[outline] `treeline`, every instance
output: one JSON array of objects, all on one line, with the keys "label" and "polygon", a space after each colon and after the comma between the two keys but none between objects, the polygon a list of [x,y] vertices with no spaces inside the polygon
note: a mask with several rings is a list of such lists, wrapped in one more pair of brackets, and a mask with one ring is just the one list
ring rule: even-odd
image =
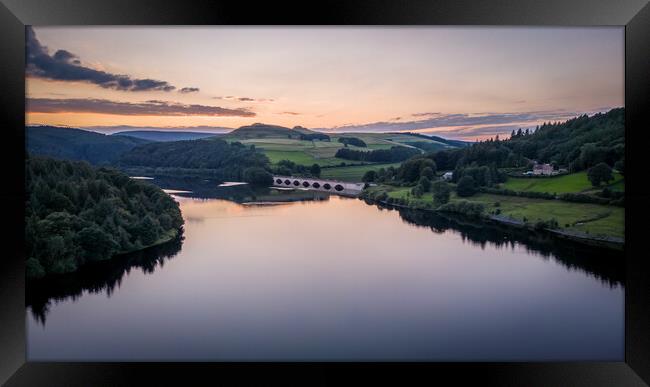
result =
[{"label": "treeline", "polygon": [[247,169],[252,168],[258,173],[262,169],[268,169],[269,160],[264,154],[255,150],[254,146],[247,147],[239,142],[229,143],[219,139],[208,139],[204,140],[195,140],[152,143],[136,147],[123,154],[119,162],[119,166],[127,168],[140,167],[186,169],[211,169],[213,173],[224,179],[230,179],[243,180]]},{"label": "treeline", "polygon": [[413,183],[418,182],[421,177],[425,177],[430,180],[434,180],[437,167],[436,163],[432,159],[419,155],[404,161],[397,169],[391,166],[387,168],[381,168],[376,171],[374,170],[367,171],[361,180],[365,182],[388,183],[396,183],[409,185]]},{"label": "treeline", "polygon": [[370,151],[364,151],[352,150],[348,148],[341,148],[336,152],[335,157],[350,160],[370,162],[397,162],[405,160],[416,155],[420,154],[420,150],[414,148],[399,146],[393,146],[389,149],[378,149]]},{"label": "treeline", "polygon": [[339,143],[342,143],[347,146],[347,145],[351,145],[359,147],[367,147],[367,145],[364,141],[359,138],[355,137],[340,137],[338,140]]},{"label": "treeline", "polygon": [[438,152],[426,155],[437,163],[439,169],[450,170],[467,166],[488,166],[493,165],[497,168],[513,168],[529,166],[531,160],[565,167],[572,171],[586,170],[602,162],[621,171],[624,169],[624,108],[617,108],[605,113],[601,113],[590,116],[585,115],[560,123],[546,123],[533,130],[521,130],[513,131],[510,138],[506,140],[495,138],[479,142],[465,148],[438,151]]},{"label": "treeline", "polygon": [[322,133],[312,133],[308,134],[300,134],[300,140],[311,141],[317,140],[322,141],[330,141],[330,136],[327,135]]},{"label": "treeline", "polygon": [[116,254],[140,249],[178,235],[183,223],[178,204],[159,188],[149,183],[137,181],[118,171],[107,168],[95,168],[84,162],[64,161],[38,157],[26,159],[26,186],[27,196],[25,217],[26,261],[27,278],[36,278],[51,274],[73,272],[87,262],[106,260]]},{"label": "treeline", "polygon": [[280,160],[277,164],[273,169],[273,172],[276,174],[286,176],[299,176],[316,177],[320,177],[321,172],[321,168],[319,164],[313,164],[311,167],[299,164],[289,160]]}]

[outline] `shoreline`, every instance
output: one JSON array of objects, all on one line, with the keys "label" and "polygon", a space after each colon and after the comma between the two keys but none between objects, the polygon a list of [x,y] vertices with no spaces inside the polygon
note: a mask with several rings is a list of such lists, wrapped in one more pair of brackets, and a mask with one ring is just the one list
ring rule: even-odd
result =
[{"label": "shoreline", "polygon": [[[615,250],[623,251],[625,246],[624,239],[610,236],[600,237],[595,237],[586,233],[570,232],[547,228],[540,230],[535,230],[533,226],[518,220],[496,215],[485,215],[487,216],[476,218],[470,218],[483,223],[492,223],[509,228],[513,228],[521,230],[526,230],[532,233],[536,232],[543,231],[556,238],[564,240],[568,240],[585,245],[596,247],[603,247]],[[401,204],[390,203],[380,200],[368,198],[361,195],[359,199],[367,200],[384,206],[404,209],[414,211],[421,211],[442,214],[452,214],[464,218],[470,219],[463,214],[433,209],[413,207]]]},{"label": "shoreline", "polygon": [[115,257],[124,255],[144,250],[153,247],[158,246],[171,241],[180,235],[180,230],[176,229],[173,229],[168,231],[165,235],[153,243],[149,245],[134,249],[119,252],[113,255],[109,260]]},{"label": "shoreline", "polygon": [[87,263],[81,266],[76,270],[69,272],[52,274],[54,273],[47,274],[41,277],[33,278],[26,277],[26,281],[31,282],[38,282],[50,280],[64,276],[77,273],[92,264],[110,261],[122,258],[126,255],[142,251],[171,242],[182,235],[181,229],[173,229],[168,231],[165,235],[153,243],[152,244],[135,249],[118,252],[111,256],[109,259],[105,260]]}]

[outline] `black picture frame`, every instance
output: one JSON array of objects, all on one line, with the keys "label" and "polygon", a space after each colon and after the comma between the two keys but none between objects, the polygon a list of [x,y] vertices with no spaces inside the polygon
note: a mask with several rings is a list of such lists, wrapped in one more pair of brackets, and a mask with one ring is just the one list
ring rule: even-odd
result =
[{"label": "black picture frame", "polygon": [[[471,383],[517,386],[641,386],[650,384],[650,294],[648,259],[643,245],[650,194],[644,152],[650,127],[650,7],[647,0],[550,0],[539,1],[531,0],[357,1],[269,2],[134,0],[0,0],[0,99],[2,126],[0,157],[5,185],[2,190],[3,220],[0,290],[0,382],[10,386],[76,386],[238,384],[318,385],[323,384],[374,384],[378,382],[402,385],[447,381],[451,385]],[[58,363],[26,362],[23,235],[24,179],[24,128],[25,108],[24,49],[25,25],[228,25],[233,24],[258,25],[443,25],[582,26],[625,25],[625,73],[626,167],[626,217],[625,361],[612,363],[588,362],[554,363],[188,363]]]}]

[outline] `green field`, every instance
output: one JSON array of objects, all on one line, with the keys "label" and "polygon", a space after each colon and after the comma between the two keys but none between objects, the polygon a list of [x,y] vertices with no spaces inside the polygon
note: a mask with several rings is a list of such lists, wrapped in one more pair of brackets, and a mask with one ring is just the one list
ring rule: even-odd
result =
[{"label": "green field", "polygon": [[[533,223],[539,220],[549,220],[553,218],[558,222],[560,229],[580,231],[595,235],[603,235],[619,237],[624,237],[624,218],[625,210],[621,207],[595,204],[567,202],[556,200],[537,199],[489,194],[479,194],[466,198],[459,198],[452,192],[451,201],[466,200],[472,202],[482,203],[485,207],[487,212],[491,213],[498,208],[503,216],[523,221],[525,217],[527,222]],[[411,187],[398,187],[382,186],[375,188],[387,190],[390,197],[399,198],[409,198],[409,200],[432,202],[432,193],[427,193],[418,199],[410,196]],[[495,203],[500,203],[496,207]]]},{"label": "green field", "polygon": [[399,167],[400,163],[393,163],[389,164],[373,164],[357,166],[342,167],[326,168],[321,170],[321,178],[355,182],[361,182],[364,174],[370,170],[377,170],[381,168],[387,168],[391,166],[395,168]]},{"label": "green field", "polygon": [[[542,192],[562,194],[563,193],[575,193],[589,191],[595,189],[587,178],[587,172],[579,172],[555,177],[543,178],[517,178],[509,177],[507,181],[499,186],[503,188],[516,191],[535,192]],[[615,180],[609,183],[610,189],[623,191],[624,187],[623,176],[617,173],[614,173]]]},{"label": "green field", "polygon": [[276,163],[284,159],[300,164],[309,166],[316,163],[322,166],[339,165],[342,161],[347,163],[351,161],[336,158],[335,155],[338,149],[345,146],[337,141],[342,137],[358,137],[366,143],[367,147],[348,146],[352,149],[362,151],[369,151],[377,149],[388,149],[393,146],[400,146],[413,147],[407,143],[420,142],[427,142],[439,144],[442,149],[450,146],[439,142],[405,134],[362,133],[328,134],[332,141],[302,141],[294,135],[291,139],[285,130],[271,128],[270,130],[260,129],[248,130],[242,133],[235,132],[219,137],[229,142],[238,141],[248,146],[253,145],[259,150],[267,155],[272,163]]},{"label": "green field", "polygon": [[[567,202],[556,200],[548,200],[486,194],[478,194],[466,199],[469,201],[483,203],[488,213],[500,207],[501,215],[520,220],[526,218],[528,222],[534,223],[538,220],[545,220],[556,219],[561,229],[581,231],[594,235],[604,235],[620,237],[624,237],[624,208],[597,204]],[[501,203],[499,207],[493,205],[497,202]]]}]

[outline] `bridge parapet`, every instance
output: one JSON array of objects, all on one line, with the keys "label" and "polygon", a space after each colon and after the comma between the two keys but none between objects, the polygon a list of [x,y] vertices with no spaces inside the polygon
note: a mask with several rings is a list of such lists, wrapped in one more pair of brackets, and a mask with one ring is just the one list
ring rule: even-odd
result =
[{"label": "bridge parapet", "polygon": [[287,176],[273,175],[273,186],[278,187],[293,188],[308,189],[326,192],[330,192],[338,194],[356,196],[365,188],[365,183],[346,182],[328,179],[310,178]]}]

